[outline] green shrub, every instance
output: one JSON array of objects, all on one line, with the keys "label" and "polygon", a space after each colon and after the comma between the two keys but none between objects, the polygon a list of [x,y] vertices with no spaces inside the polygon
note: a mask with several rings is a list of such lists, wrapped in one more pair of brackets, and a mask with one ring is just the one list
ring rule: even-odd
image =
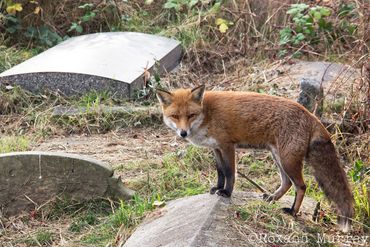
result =
[{"label": "green shrub", "polygon": [[343,4],[337,13],[333,12],[330,8],[322,6],[310,6],[304,3],[292,4],[288,11],[286,12],[289,17],[289,21],[286,27],[282,28],[279,32],[280,36],[279,44],[281,48],[279,52],[280,56],[287,54],[289,49],[296,48],[293,55],[300,56],[300,49],[305,46],[312,46],[319,47],[323,44],[326,49],[336,41],[345,42],[354,35],[357,29],[357,25],[351,22],[352,18],[356,18],[355,6],[352,4]]}]

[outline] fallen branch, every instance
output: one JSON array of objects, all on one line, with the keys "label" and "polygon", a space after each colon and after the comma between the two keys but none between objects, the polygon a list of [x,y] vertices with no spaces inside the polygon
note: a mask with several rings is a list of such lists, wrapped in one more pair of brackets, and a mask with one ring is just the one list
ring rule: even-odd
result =
[{"label": "fallen branch", "polygon": [[239,171],[238,170],[238,174],[242,177],[246,179],[257,188],[263,193],[270,194],[271,194],[270,192],[258,184],[247,176]]}]

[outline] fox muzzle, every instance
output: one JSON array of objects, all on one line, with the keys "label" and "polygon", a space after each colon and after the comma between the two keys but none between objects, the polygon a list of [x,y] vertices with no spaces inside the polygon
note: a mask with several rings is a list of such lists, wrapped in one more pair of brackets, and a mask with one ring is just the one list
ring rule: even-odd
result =
[{"label": "fox muzzle", "polygon": [[188,135],[187,131],[183,130],[180,131],[180,136],[184,138]]}]

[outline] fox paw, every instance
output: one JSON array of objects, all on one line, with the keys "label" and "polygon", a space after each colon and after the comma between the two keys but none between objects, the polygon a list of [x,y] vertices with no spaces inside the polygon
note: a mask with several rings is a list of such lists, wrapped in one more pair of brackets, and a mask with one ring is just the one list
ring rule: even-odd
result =
[{"label": "fox paw", "polygon": [[224,197],[230,197],[231,196],[231,192],[227,190],[223,189],[221,189],[217,191],[217,195]]},{"label": "fox paw", "polygon": [[216,187],[211,187],[210,192],[210,194],[215,194],[218,189],[219,191],[219,188],[215,186]]},{"label": "fox paw", "polygon": [[292,208],[289,208],[286,207],[282,208],[282,211],[287,214],[291,215],[295,217],[296,215],[296,214]]}]

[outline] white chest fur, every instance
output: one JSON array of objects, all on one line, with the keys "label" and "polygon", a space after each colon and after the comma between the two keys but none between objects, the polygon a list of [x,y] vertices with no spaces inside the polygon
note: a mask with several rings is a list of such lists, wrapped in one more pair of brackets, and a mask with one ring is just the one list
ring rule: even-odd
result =
[{"label": "white chest fur", "polygon": [[193,144],[199,146],[211,148],[217,148],[218,146],[217,140],[212,137],[208,136],[207,130],[205,128],[201,128],[203,129],[199,129],[196,133],[192,133],[189,137],[185,138]]}]

